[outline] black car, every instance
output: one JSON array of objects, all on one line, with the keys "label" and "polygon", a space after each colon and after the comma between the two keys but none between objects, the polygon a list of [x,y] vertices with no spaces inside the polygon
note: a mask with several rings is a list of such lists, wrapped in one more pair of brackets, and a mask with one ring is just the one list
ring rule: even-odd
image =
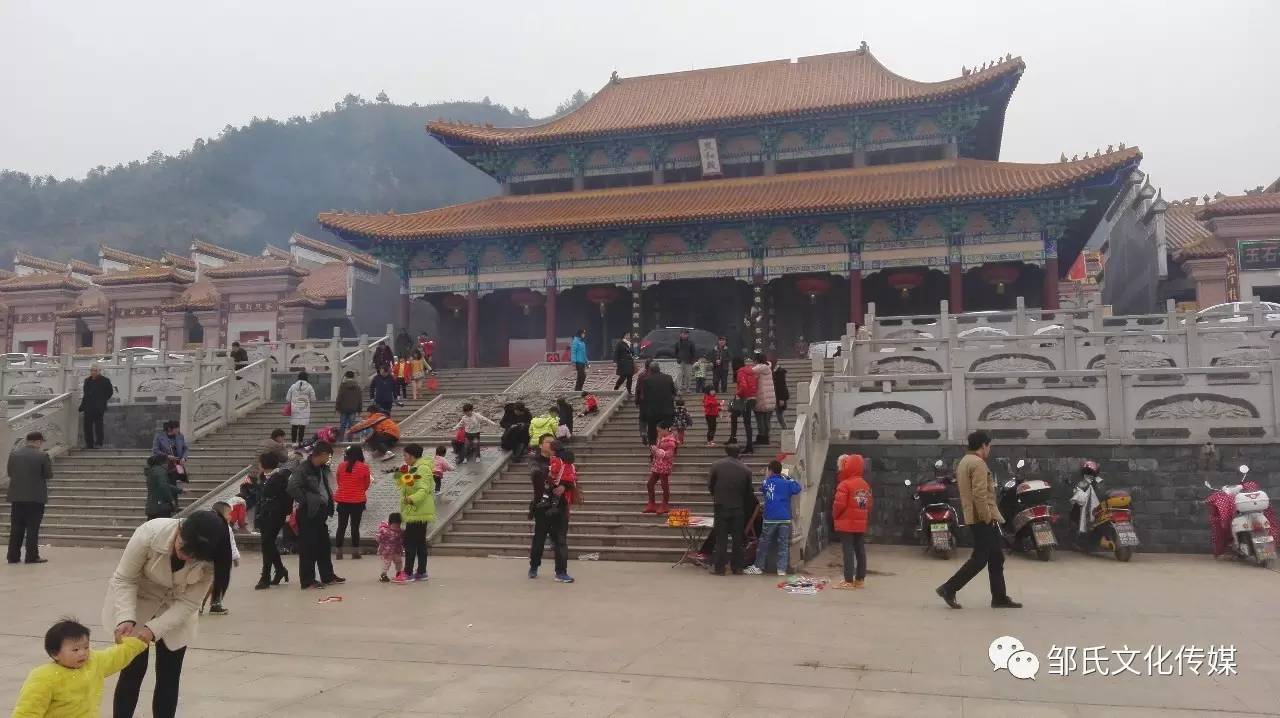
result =
[{"label": "black car", "polygon": [[718,335],[708,331],[694,328],[676,327],[666,327],[653,330],[643,337],[639,346],[638,355],[641,359],[660,358],[674,358],[675,345],[683,331],[688,331],[695,348],[697,356],[707,356],[716,345],[718,340]]}]

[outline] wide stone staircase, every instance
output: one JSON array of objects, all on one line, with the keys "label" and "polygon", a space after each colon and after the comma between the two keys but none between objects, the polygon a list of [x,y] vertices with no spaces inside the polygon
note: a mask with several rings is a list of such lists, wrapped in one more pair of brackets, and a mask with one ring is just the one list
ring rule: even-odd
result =
[{"label": "wide stone staircase", "polygon": [[[40,534],[42,544],[77,546],[123,546],[137,526],[145,521],[145,464],[149,450],[76,450],[55,458],[49,498]],[[289,419],[282,414],[283,402],[266,403],[230,425],[204,437],[190,447],[188,465],[191,482],[185,485],[179,506],[185,506],[216,489],[255,460],[258,450],[274,428],[289,429]],[[504,368],[442,370],[436,373],[441,383],[437,392],[427,392],[393,411],[394,418],[405,419],[440,393],[500,392],[523,373],[522,369]],[[308,435],[323,426],[338,424],[338,417],[327,397],[314,404]],[[0,511],[0,536],[8,536],[9,513]],[[251,547],[256,537],[244,537],[240,540]]]},{"label": "wide stone staircase", "polygon": [[[569,545],[571,558],[595,553],[602,560],[676,561],[687,548],[678,529],[667,527],[665,517],[641,512],[647,500],[648,449],[641,444],[637,408],[629,401],[616,412],[594,437],[575,441],[572,446],[586,503],[573,509],[570,522]],[[532,523],[526,518],[531,492],[527,464],[512,464],[468,506],[431,548],[442,555],[503,556],[527,556],[532,535]],[[711,515],[713,506],[705,484],[711,464],[724,456],[723,448],[705,446],[705,425],[698,394],[686,394],[685,399],[694,423],[677,457],[671,480],[671,506],[690,509],[695,515]],[[744,459],[760,481],[768,462],[780,452],[782,433],[774,419],[769,442]],[[782,362],[788,370],[788,383],[794,396],[796,383],[808,380],[813,374],[808,361]],[[721,444],[729,439],[729,418],[727,410],[721,416],[716,439]],[[795,415],[790,409],[784,415],[790,427]],[[745,443],[740,426],[739,443]]]}]

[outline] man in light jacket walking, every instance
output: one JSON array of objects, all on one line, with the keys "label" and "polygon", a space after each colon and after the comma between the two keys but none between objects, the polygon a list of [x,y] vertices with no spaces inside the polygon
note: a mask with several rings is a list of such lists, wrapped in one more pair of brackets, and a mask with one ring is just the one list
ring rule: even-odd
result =
[{"label": "man in light jacket walking", "polygon": [[48,561],[40,556],[38,546],[39,530],[48,498],[48,483],[52,477],[52,467],[50,457],[43,450],[44,437],[39,431],[26,434],[24,445],[13,450],[8,459],[7,470],[10,481],[7,491],[7,499],[11,506],[10,532],[7,556],[8,564],[19,564],[21,549],[25,539],[27,564],[43,563]]},{"label": "man in light jacket walking", "polygon": [[974,544],[970,559],[945,583],[936,589],[936,593],[953,609],[960,609],[961,605],[956,600],[957,593],[985,567],[988,572],[991,596],[991,607],[996,608],[1021,608],[1021,604],[1014,601],[1007,595],[1003,572],[1004,557],[1000,527],[1003,520],[996,501],[994,480],[986,463],[991,447],[991,437],[983,431],[975,431],[968,436],[968,451],[958,464],[956,471],[957,486],[961,499],[964,519],[972,532]]}]

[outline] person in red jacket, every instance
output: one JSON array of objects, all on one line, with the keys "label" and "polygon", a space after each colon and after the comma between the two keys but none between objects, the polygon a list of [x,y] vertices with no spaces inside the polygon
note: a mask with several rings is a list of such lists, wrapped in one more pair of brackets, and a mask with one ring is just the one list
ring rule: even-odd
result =
[{"label": "person in red jacket", "polygon": [[715,437],[718,419],[721,409],[721,405],[719,400],[716,395],[714,387],[707,387],[704,392],[703,401],[703,407],[707,430],[707,447],[716,447]]},{"label": "person in red jacket", "polygon": [[371,474],[360,445],[351,445],[346,450],[343,461],[338,466],[336,479],[337,487],[333,497],[338,518],[338,528],[335,545],[335,558],[342,559],[343,540],[349,522],[351,533],[352,559],[361,559],[359,529],[362,515],[366,507],[368,489],[371,483]]},{"label": "person in red jacket", "polygon": [[757,397],[758,386],[757,377],[753,369],[755,361],[749,356],[745,361],[744,366],[738,369],[735,378],[735,395],[730,406],[731,421],[730,428],[731,434],[729,444],[736,444],[739,418],[743,421],[745,432],[746,446],[739,454],[753,454],[753,438],[752,423]]},{"label": "person in red jacket", "polygon": [[[866,573],[866,562],[864,538],[873,501],[871,489],[863,477],[864,459],[860,454],[842,455],[838,461],[838,483],[835,493],[832,513],[835,529],[841,539],[844,580],[833,588],[841,589],[857,589],[863,587]],[[855,573],[855,556],[856,560],[856,578]]]}]

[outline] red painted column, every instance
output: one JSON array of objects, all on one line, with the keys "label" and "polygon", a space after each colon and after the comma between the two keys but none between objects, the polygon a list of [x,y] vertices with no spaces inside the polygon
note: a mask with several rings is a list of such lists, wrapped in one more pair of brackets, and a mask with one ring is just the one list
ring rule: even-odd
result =
[{"label": "red painted column", "polygon": [[860,268],[849,269],[849,288],[850,304],[849,321],[857,326],[861,327],[864,322],[862,280],[862,274]]},{"label": "red painted column", "polygon": [[467,298],[467,365],[470,369],[479,366],[479,353],[478,338],[479,320],[478,291],[473,289],[468,291]]},{"label": "red painted column", "polygon": [[1045,259],[1044,274],[1044,284],[1042,304],[1042,309],[1055,310],[1059,309],[1059,277],[1058,260],[1055,256]]},{"label": "red painted column", "polygon": [[556,344],[557,334],[557,299],[558,291],[554,284],[549,283],[546,290],[545,315],[545,352],[549,353],[557,350]]},{"label": "red painted column", "polygon": [[963,303],[963,268],[961,264],[957,263],[953,263],[949,265],[949,312],[956,314],[964,312]]}]

